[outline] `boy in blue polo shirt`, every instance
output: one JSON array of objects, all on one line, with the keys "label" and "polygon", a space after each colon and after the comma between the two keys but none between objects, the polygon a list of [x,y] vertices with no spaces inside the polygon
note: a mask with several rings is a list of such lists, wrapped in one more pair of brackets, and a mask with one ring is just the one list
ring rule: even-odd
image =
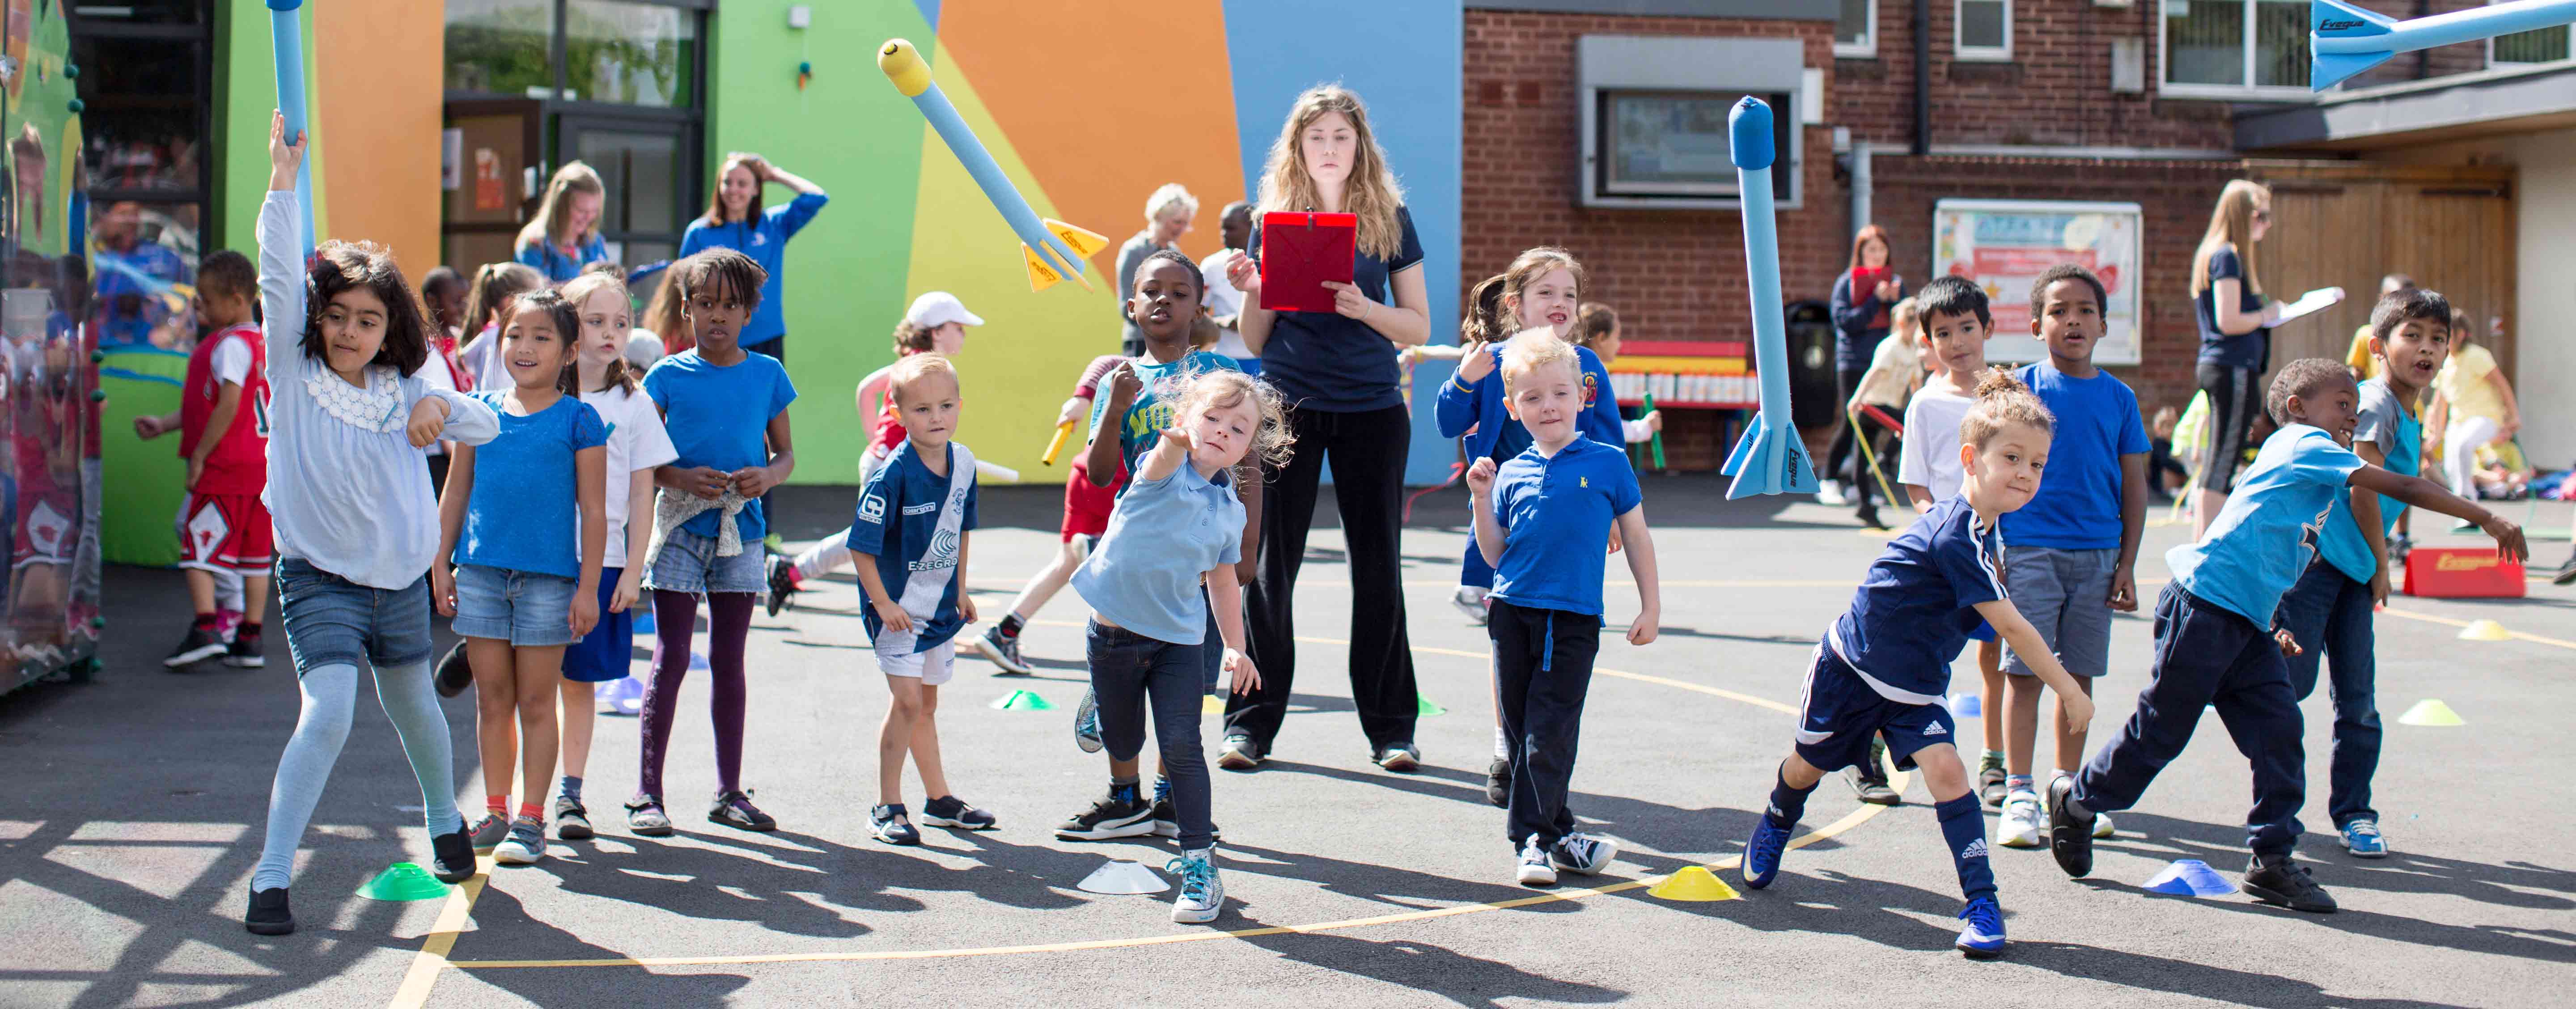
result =
[{"label": "boy in blue polo shirt", "polygon": [[2255,803],[2247,819],[2252,858],[2239,889],[2261,901],[2319,914],[2337,909],[2332,897],[2293,858],[2304,794],[2302,722],[2283,657],[2301,647],[2275,619],[2282,598],[2306,567],[2338,500],[2357,487],[2477,523],[2498,541],[2500,555],[2518,560],[2527,555],[2521,528],[2427,481],[2366,463],[2348,448],[2356,425],[2358,392],[2350,370],[2341,362],[2313,357],[2288,364],[2268,389],[2267,410],[2279,423],[2200,541],[2176,547],[2166,557],[2174,576],[2160,597],[2156,614],[2156,661],[2134,714],[2111,744],[2096,752],[2078,775],[2050,785],[2051,847],[2062,870],[2076,878],[2090,873],[2094,813],[2131,808],[2161,769],[2181,753],[2206,708],[2214,707],[2252,768]]},{"label": "boy in blue polo shirt", "polygon": [[1578,731],[1602,627],[1603,571],[1611,527],[1616,523],[1640,598],[1640,609],[1626,637],[1634,645],[1650,644],[1659,633],[1660,597],[1653,547],[1641,505],[1640,490],[1623,447],[1590,441],[1575,430],[1585,399],[1573,346],[1557,340],[1525,340],[1509,345],[1501,365],[1506,407],[1534,439],[1531,447],[1498,467],[1491,457],[1479,459],[1467,476],[1473,498],[1475,539],[1484,560],[1497,569],[1489,621],[1501,714],[1515,767],[1507,807],[1507,838],[1516,846],[1518,882],[1534,886],[1554,884],[1558,870],[1595,874],[1615,856],[1615,843],[1576,834],[1566,800],[1576,756]]},{"label": "boy in blue polo shirt", "polygon": [[969,535],[976,525],[975,459],[965,446],[951,442],[960,407],[960,386],[954,368],[942,355],[922,354],[904,359],[889,376],[889,392],[908,434],[862,491],[847,541],[867,603],[862,617],[892,695],[879,739],[881,803],[871,809],[871,833],[880,841],[901,846],[920,843],[901,800],[901,772],[908,753],[925,787],[924,822],[937,826],[983,831],[997,826],[995,816],[956,799],[945,780],[935,719],[939,689],[954,673],[954,635],[977,616],[972,598],[964,593]]},{"label": "boy in blue polo shirt", "polygon": [[2089,722],[2093,707],[2008,597],[1998,519],[2031,500],[2049,457],[2052,419],[2044,405],[2015,378],[1996,370],[1978,383],[1978,400],[1961,422],[1959,457],[1965,475],[1959,495],[1934,504],[1873,563],[1851,602],[1818,647],[1808,675],[1792,752],[1781,762],[1766,811],[1758,818],[1743,855],[1742,874],[1748,889],[1769,887],[1808,798],[1825,775],[1868,758],[1872,737],[1883,737],[1899,768],[1920,767],[1967,903],[1956,948],[1973,959],[2000,955],[2006,940],[1979,807],[1954,742],[1954,724],[1944,703],[1952,664],[1979,623],[1989,624],[2004,642],[2030,657],[2036,676],[2064,699],[2067,720],[2078,726]]},{"label": "boy in blue polo shirt", "polygon": [[[2380,750],[2381,727],[2375,705],[2375,648],[2372,608],[2389,594],[2387,537],[2406,505],[2365,489],[2336,496],[2319,538],[2318,556],[2279,604],[2280,623],[2306,648],[2288,661],[2293,697],[2303,702],[2317,685],[2321,650],[2331,662],[2331,698],[2334,713],[2328,811],[2343,847],[2355,857],[2380,858],[2388,852],[2369,793]],[[2363,461],[2409,477],[2420,474],[2421,423],[2414,408],[2448,354],[2450,306],[2440,293],[2410,287],[2384,296],[2373,312],[2368,348],[2379,364],[2374,377],[2361,384],[2352,449]]]},{"label": "boy in blue polo shirt", "polygon": [[[2089,696],[2094,679],[2107,673],[2113,611],[2133,612],[2137,609],[2134,566],[2146,512],[2145,463],[2151,448],[2133,391],[2093,364],[2094,350],[2104,333],[2105,290],[2098,278],[2078,265],[2062,264],[2045,271],[2031,287],[2031,330],[2046,347],[2048,357],[2015,373],[2055,418],[2046,478],[2027,505],[2002,517],[2001,530],[2012,547],[2004,566],[2011,602],[2038,631],[2041,643]],[[2044,818],[2034,786],[2034,754],[2042,689],[2024,652],[2012,648],[2005,666],[2008,697],[2004,717],[2008,778],[1996,842],[2006,847],[2036,848]],[[2057,776],[2083,765],[2086,727],[2067,721],[2060,706],[2053,723]],[[2095,836],[2108,836],[2112,825],[2097,816]]]}]

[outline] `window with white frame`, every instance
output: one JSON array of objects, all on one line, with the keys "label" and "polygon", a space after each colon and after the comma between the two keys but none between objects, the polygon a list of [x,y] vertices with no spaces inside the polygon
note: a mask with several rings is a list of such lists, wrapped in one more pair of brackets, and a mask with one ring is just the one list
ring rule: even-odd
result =
[{"label": "window with white frame", "polygon": [[2177,97],[2306,97],[2310,60],[2306,0],[2158,0],[2163,62],[2160,92]]},{"label": "window with white frame", "polygon": [[1956,0],[1954,11],[1954,55],[1958,60],[2009,61],[2012,57],[2012,6],[2010,0]]},{"label": "window with white frame", "polygon": [[[2566,24],[2553,27],[2493,37],[2489,40],[2488,62],[2492,65],[2515,65],[2557,62],[2571,59],[2571,29]],[[2488,0],[2490,6],[2499,0]]]},{"label": "window with white frame", "polygon": [[1876,53],[1876,10],[1879,0],[1840,0],[1833,52],[1837,57],[1874,57]]}]

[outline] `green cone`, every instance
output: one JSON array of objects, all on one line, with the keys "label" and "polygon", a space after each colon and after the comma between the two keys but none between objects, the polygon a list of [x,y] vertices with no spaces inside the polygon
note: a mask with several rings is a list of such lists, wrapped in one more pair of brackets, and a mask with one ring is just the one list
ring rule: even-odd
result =
[{"label": "green cone", "polygon": [[1448,711],[1425,696],[1417,694],[1417,715],[1422,716],[1432,716],[1445,715]]},{"label": "green cone", "polygon": [[1054,710],[1054,706],[1037,693],[1021,688],[991,703],[991,707],[1002,710],[1031,711],[1045,711]]},{"label": "green cone", "polygon": [[416,901],[442,898],[448,894],[450,885],[440,882],[415,862],[401,862],[391,866],[366,883],[357,891],[360,896],[383,901]]}]

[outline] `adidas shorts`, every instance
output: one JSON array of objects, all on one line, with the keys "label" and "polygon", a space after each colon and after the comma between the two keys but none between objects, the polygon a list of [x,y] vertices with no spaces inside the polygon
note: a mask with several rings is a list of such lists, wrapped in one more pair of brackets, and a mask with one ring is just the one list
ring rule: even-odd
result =
[{"label": "adidas shorts", "polygon": [[1873,737],[1884,735],[1897,769],[1912,770],[1912,756],[1919,750],[1935,744],[1955,744],[1955,726],[1948,710],[1942,704],[1916,704],[1888,699],[1871,688],[1831,648],[1819,644],[1806,685],[1796,732],[1795,752],[1810,765],[1828,773],[1864,762]]}]

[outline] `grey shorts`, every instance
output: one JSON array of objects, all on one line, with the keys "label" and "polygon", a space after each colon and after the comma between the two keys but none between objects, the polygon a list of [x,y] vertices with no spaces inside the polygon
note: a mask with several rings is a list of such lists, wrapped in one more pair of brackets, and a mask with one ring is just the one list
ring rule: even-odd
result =
[{"label": "grey shorts", "polygon": [[767,590],[764,545],[755,540],[743,543],[741,553],[728,557],[717,556],[718,540],[675,528],[668,535],[658,556],[643,578],[643,587],[649,590],[670,591],[702,595],[709,593],[761,593]]},{"label": "grey shorts", "polygon": [[[2071,676],[2089,678],[2106,674],[2112,614],[2108,600],[2118,560],[2118,549],[2067,550],[2039,547],[2008,547],[2005,554],[2006,586],[2015,607],[2033,625]],[[2035,675],[2022,657],[2008,649],[2005,671],[2013,675]]]}]

